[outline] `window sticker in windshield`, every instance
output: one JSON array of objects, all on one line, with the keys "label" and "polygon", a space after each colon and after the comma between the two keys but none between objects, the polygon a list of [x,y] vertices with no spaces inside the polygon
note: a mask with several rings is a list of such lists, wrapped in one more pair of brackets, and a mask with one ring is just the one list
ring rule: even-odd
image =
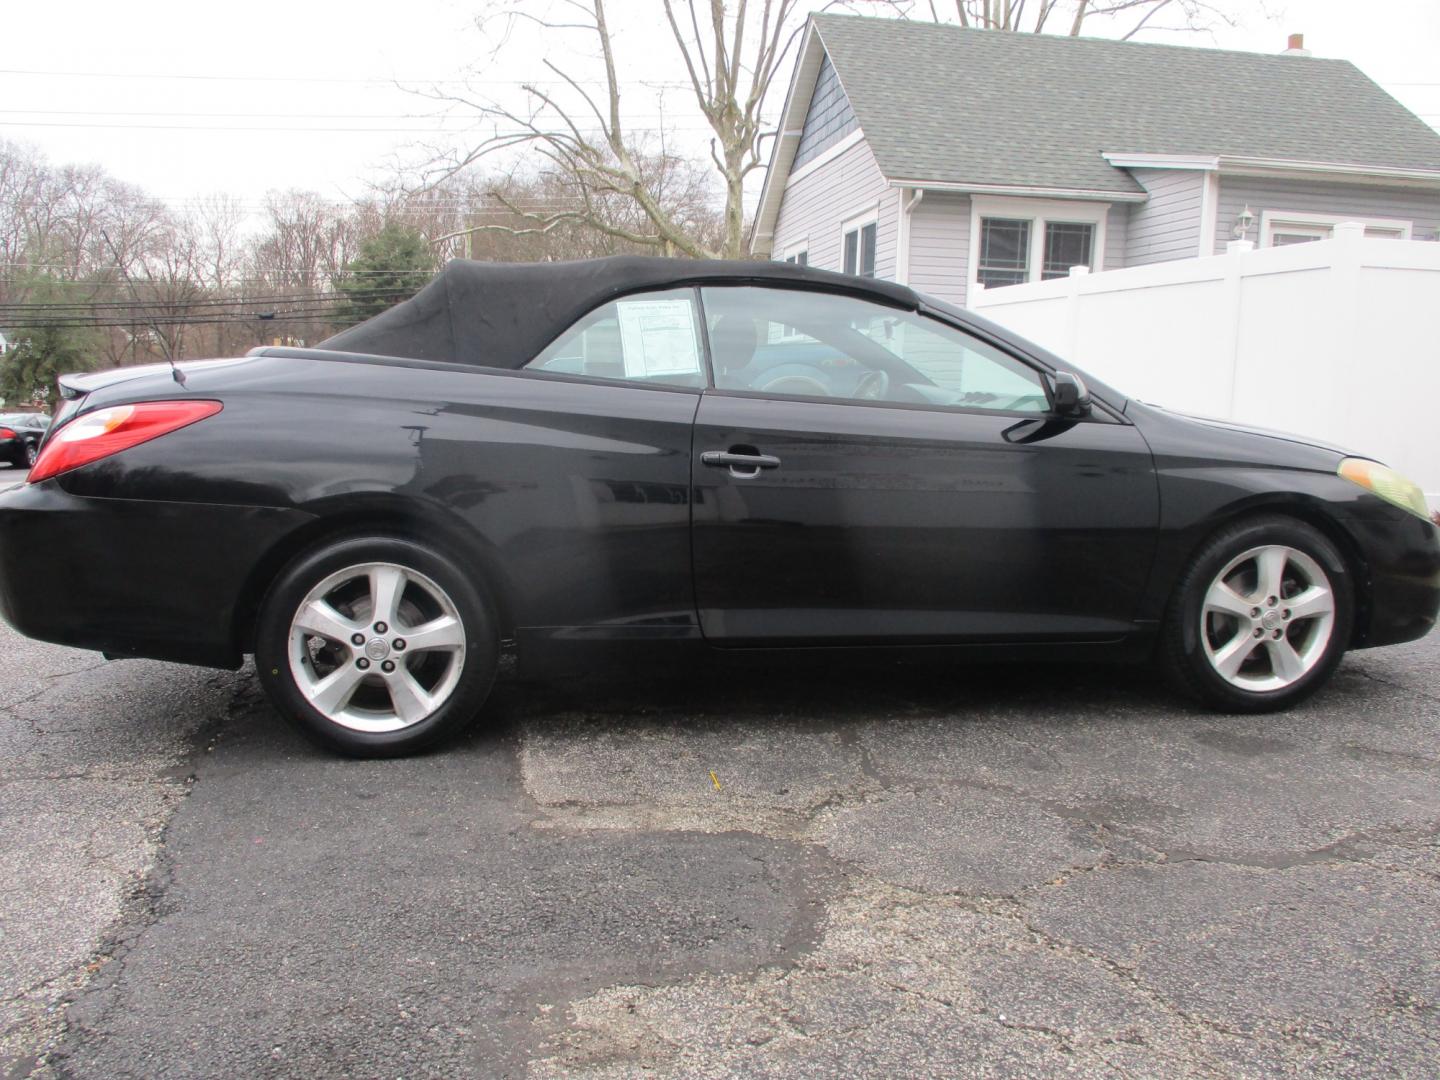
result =
[{"label": "window sticker in windshield", "polygon": [[693,306],[690,299],[618,301],[617,307],[626,376],[642,378],[663,375],[698,374],[701,370]]}]

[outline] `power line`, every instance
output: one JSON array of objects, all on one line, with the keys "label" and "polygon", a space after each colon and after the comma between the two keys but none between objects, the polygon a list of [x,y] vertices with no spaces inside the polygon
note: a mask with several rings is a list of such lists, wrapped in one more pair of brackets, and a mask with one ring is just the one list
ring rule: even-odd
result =
[{"label": "power line", "polygon": [[[453,112],[403,113],[307,113],[285,112],[214,112],[170,110],[42,109],[28,109],[14,108],[0,109],[0,115],[63,116],[204,118],[273,119],[337,119],[426,120],[471,119],[474,113],[484,113],[477,107],[471,106],[472,114],[458,115]],[[663,112],[640,112],[626,111],[626,117],[649,119],[663,119]]]},{"label": "power line", "polygon": [[[342,77],[323,75],[294,75],[282,76],[220,73],[80,71],[35,69],[0,69],[0,75],[51,78],[83,78],[158,81],[177,80],[190,81],[253,82],[396,86],[402,82],[438,86],[499,85],[570,85],[563,79],[512,79],[464,78],[437,79],[432,76]],[[691,89],[690,83],[681,80],[621,79],[622,84],[626,82],[662,88]],[[1440,87],[1440,82],[1399,80],[1380,83],[1386,86],[1417,87]],[[596,79],[576,79],[580,86],[605,86],[604,81]]]},{"label": "power line", "polygon": [[126,301],[98,301],[94,303],[12,305],[0,304],[0,318],[25,324],[34,319],[118,316],[122,312],[136,312],[144,310],[180,309],[193,314],[229,314],[239,309],[278,308],[289,306],[310,306],[318,303],[341,304],[365,299],[413,295],[411,290],[402,286],[397,288],[360,290],[353,294],[329,294],[312,296],[240,298],[208,301],[197,299],[158,299]]},{"label": "power line", "polygon": [[[432,76],[412,77],[403,76],[358,78],[323,76],[275,76],[244,74],[132,72],[65,71],[34,69],[0,69],[0,75],[27,76],[54,78],[85,78],[160,81],[170,80],[293,83],[318,83],[342,85],[377,85],[394,87],[403,82],[436,86],[507,85],[570,85],[565,79],[501,79],[467,78],[436,79]],[[620,81],[655,87],[691,89],[689,82],[640,79]],[[580,86],[605,86],[604,80],[575,79]]]},{"label": "power line", "polygon": [[37,121],[7,121],[0,121],[0,127],[91,128],[134,130],[176,130],[203,131],[216,133],[233,132],[248,132],[283,133],[287,132],[366,133],[422,133],[445,132],[456,133],[464,129],[452,128],[302,126],[279,127],[256,125],[238,125],[230,126],[129,123]]},{"label": "power line", "polygon": [[318,119],[436,119],[438,114],[392,113],[357,114],[349,113],[288,113],[208,112],[188,112],[172,110],[147,111],[140,110],[60,109],[0,109],[0,114],[13,115],[57,115],[182,117],[205,118]]},{"label": "power line", "polygon": [[[382,295],[406,291],[415,282],[392,285],[378,285],[350,290],[326,290],[287,292],[263,292],[253,295],[231,295],[209,296],[204,292],[185,297],[154,297],[129,300],[59,300],[53,301],[31,300],[0,301],[0,311],[33,311],[112,306],[130,308],[138,306],[173,305],[205,306],[228,305],[250,305],[266,303],[305,303],[330,300],[343,301],[357,296]],[[139,282],[139,284],[193,288],[207,291],[216,288],[193,280],[182,280],[168,283]],[[433,275],[416,271],[412,277],[422,285],[431,282]],[[101,289],[112,283],[97,283]]]},{"label": "power line", "polygon": [[[443,133],[460,134],[484,123],[483,118],[466,118],[472,127],[365,127],[228,125],[222,126],[200,125],[48,121],[0,121],[0,127],[91,128],[126,130],[180,130],[216,133],[235,132],[260,132],[279,134],[291,132],[342,133],[408,133],[412,134]],[[677,124],[660,127],[626,125],[631,133],[661,134],[673,131],[711,131],[709,124]],[[495,137],[508,138],[532,134],[522,129],[488,132]]]},{"label": "power line", "polygon": [[98,319],[67,318],[27,323],[22,329],[29,330],[63,328],[124,329],[142,325],[180,327],[191,325],[247,325],[264,322],[329,321],[344,314],[344,307],[336,306],[285,312],[260,312],[229,315],[175,316],[159,315],[130,319],[108,318]]}]

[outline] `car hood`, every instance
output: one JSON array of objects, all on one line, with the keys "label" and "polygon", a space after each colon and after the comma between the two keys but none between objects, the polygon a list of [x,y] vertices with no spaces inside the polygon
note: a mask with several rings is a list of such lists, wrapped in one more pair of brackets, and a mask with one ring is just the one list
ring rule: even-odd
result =
[{"label": "car hood", "polygon": [[1335,470],[1343,458],[1355,455],[1328,440],[1261,428],[1229,421],[1174,412],[1131,399],[1125,415],[1139,426],[1151,449],[1160,457],[1188,459],[1210,463],[1221,462],[1328,472]]},{"label": "car hood", "polygon": [[1171,413],[1174,415],[1188,421],[1208,427],[1242,434],[1280,440],[1322,450],[1343,456],[1366,456],[1355,454],[1347,448],[1323,439],[1272,429],[1242,424],[1230,421],[1181,413]]}]

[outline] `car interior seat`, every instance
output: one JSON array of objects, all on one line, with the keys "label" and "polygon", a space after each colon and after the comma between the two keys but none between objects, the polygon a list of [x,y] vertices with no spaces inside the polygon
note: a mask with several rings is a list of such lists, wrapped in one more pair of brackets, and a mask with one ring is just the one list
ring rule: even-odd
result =
[{"label": "car interior seat", "polygon": [[754,319],[748,316],[727,313],[717,320],[710,332],[710,337],[717,388],[744,389],[750,386],[742,371],[750,365],[760,339]]}]

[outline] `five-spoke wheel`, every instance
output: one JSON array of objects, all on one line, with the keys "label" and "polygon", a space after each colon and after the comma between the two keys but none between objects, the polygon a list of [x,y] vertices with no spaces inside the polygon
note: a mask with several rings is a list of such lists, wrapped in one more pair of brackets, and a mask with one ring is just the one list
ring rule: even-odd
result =
[{"label": "five-spoke wheel", "polygon": [[1337,664],[1349,642],[1353,607],[1350,575],[1342,556],[1322,533],[1299,520],[1265,516],[1232,525],[1211,539],[1193,560],[1178,589],[1167,618],[1161,647],[1168,670],[1181,687],[1216,707],[1232,711],[1259,711],[1289,706],[1317,688]]},{"label": "five-spoke wheel", "polygon": [[289,658],[291,675],[312,706],[335,723],[360,731],[394,732],[422,721],[442,706],[457,686],[464,661],[465,632],[453,600],[437,584],[415,570],[389,563],[364,563],[336,571],[317,584],[304,599],[292,619]]},{"label": "five-spoke wheel", "polygon": [[1253,548],[1233,558],[1217,575],[1206,592],[1203,605],[1201,635],[1207,657],[1221,677],[1241,689],[1263,691],[1283,689],[1304,676],[1323,657],[1335,623],[1335,599],[1329,579],[1315,559],[1295,548],[1277,544]]},{"label": "five-spoke wheel", "polygon": [[284,572],[268,596],[258,624],[256,652],[260,673],[277,704],[326,744],[357,754],[397,753],[415,749],[472,717],[488,692],[495,672],[498,646],[494,620],[482,592],[449,559],[408,539],[374,537],[339,541],[301,558]]}]

